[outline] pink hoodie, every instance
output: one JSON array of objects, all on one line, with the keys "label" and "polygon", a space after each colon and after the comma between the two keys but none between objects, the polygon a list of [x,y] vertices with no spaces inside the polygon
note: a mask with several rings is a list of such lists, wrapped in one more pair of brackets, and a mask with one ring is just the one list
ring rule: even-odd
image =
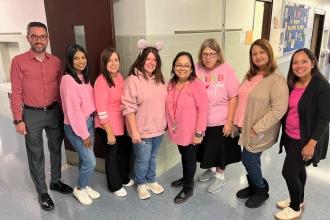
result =
[{"label": "pink hoodie", "polygon": [[[124,116],[131,113],[136,113],[136,120],[138,129],[142,138],[148,138],[155,137],[161,135],[165,132],[166,127],[165,106],[165,99],[167,94],[167,90],[166,85],[160,83],[156,84],[153,77],[145,79],[142,74],[137,75],[139,76],[131,75],[126,79],[124,87],[124,92],[121,98],[122,104],[121,108]],[[129,134],[131,134],[130,128],[127,125]]]}]

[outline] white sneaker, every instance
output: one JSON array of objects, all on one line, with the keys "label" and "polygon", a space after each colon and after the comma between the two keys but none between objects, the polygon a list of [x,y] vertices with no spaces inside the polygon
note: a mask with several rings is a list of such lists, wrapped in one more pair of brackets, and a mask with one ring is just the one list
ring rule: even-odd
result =
[{"label": "white sneaker", "polygon": [[131,179],[130,180],[127,184],[123,184],[123,186],[128,186],[126,187],[133,186],[134,185],[134,181],[135,180]]},{"label": "white sneaker", "polygon": [[199,175],[198,179],[200,182],[204,182],[209,180],[210,178],[214,177],[215,173],[212,172],[211,169],[208,169],[205,171],[200,175]]},{"label": "white sneaker", "polygon": [[96,191],[89,186],[88,185],[85,189],[87,193],[91,199],[96,199],[100,198],[100,193]]},{"label": "white sneaker", "polygon": [[113,192],[116,196],[121,197],[123,197],[127,195],[127,191],[122,187],[122,188],[114,192]]},{"label": "white sneaker", "polygon": [[[282,200],[277,202],[277,207],[281,209],[282,209],[286,208],[290,206],[290,202],[291,202],[290,198],[286,198],[288,199]],[[304,204],[305,203],[300,203],[300,208],[303,208]]]},{"label": "white sneaker", "polygon": [[153,183],[147,183],[146,187],[148,188],[146,189],[150,189],[153,193],[158,194],[160,194],[164,192],[164,189],[159,183],[155,182]]},{"label": "white sneaker", "polygon": [[146,184],[141,184],[143,185],[138,185],[137,188],[138,195],[141,200],[144,200],[150,198],[151,195],[150,194],[147,189]]},{"label": "white sneaker", "polygon": [[219,192],[221,189],[226,183],[224,176],[223,178],[220,178],[216,176],[213,179],[213,180],[212,184],[208,187],[208,192],[213,193]]},{"label": "white sneaker", "polygon": [[300,211],[296,211],[289,207],[287,207],[280,211],[275,214],[275,217],[279,220],[291,220],[299,218],[301,213],[301,209]]},{"label": "white sneaker", "polygon": [[76,186],[73,191],[73,194],[75,197],[81,204],[85,205],[89,205],[93,202],[92,201],[88,194],[86,190],[84,189],[79,190]]}]

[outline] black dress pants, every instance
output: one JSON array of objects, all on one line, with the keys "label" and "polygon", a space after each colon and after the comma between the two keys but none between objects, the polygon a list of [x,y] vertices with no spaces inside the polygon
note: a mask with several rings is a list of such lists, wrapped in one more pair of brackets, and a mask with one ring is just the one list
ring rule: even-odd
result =
[{"label": "black dress pants", "polygon": [[105,130],[101,128],[96,128],[96,132],[100,137],[103,144],[105,148],[106,153],[105,158],[105,169],[107,181],[108,188],[112,193],[122,188],[122,184],[126,184],[129,182],[130,162],[131,155],[132,149],[132,143],[130,138],[126,135],[116,136],[116,144],[112,145],[107,144],[107,135]]},{"label": "black dress pants", "polygon": [[183,171],[183,181],[184,179],[183,191],[186,193],[193,191],[194,183],[194,177],[196,170],[196,159],[197,147],[191,144],[187,146],[182,146],[178,145],[178,149],[181,155],[181,159]]},{"label": "black dress pants", "polygon": [[304,145],[300,140],[293,139],[286,136],[287,140],[287,144],[285,147],[286,155],[283,167],[282,174],[286,181],[290,196],[291,201],[290,206],[293,209],[297,211],[300,210],[300,205],[304,200],[304,190],[307,177],[305,166],[305,162],[302,157],[301,152]]}]

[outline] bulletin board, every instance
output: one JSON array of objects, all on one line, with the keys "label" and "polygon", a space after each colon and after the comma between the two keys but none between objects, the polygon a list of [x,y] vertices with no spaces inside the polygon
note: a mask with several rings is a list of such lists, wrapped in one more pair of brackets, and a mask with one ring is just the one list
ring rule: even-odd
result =
[{"label": "bulletin board", "polygon": [[296,3],[286,2],[284,6],[283,27],[285,31],[284,42],[283,53],[286,54],[294,51],[300,48],[303,48],[305,44],[307,27],[309,12],[310,7],[308,6]]}]

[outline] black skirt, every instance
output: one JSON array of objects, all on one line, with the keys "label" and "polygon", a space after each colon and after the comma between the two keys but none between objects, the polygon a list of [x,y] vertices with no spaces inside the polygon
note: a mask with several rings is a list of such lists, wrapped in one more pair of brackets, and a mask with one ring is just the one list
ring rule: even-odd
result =
[{"label": "black skirt", "polygon": [[241,161],[241,148],[238,144],[239,137],[232,138],[231,136],[227,137],[223,136],[222,130],[224,126],[217,126],[213,127],[207,127],[206,131],[205,136],[202,142],[199,146],[197,152],[197,161],[200,162],[200,167],[204,169],[215,167],[219,167],[224,170],[227,165]]}]

